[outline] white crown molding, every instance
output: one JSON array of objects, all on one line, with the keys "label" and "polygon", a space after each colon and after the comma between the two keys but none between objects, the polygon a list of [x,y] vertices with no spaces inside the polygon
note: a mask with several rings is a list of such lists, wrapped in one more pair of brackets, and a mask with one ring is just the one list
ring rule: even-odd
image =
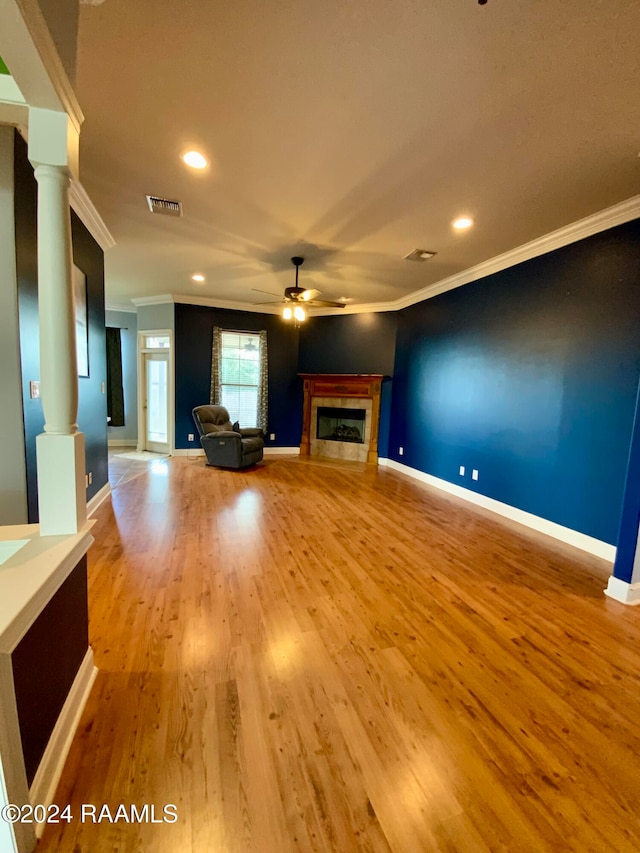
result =
[{"label": "white crown molding", "polygon": [[618,204],[577,221],[477,265],[419,290],[388,304],[387,310],[398,310],[485,277],[608,229],[640,217],[640,194]]},{"label": "white crown molding", "polygon": [[125,313],[129,313],[136,314],[137,312],[136,307],[130,304],[126,305],[120,305],[113,303],[105,303],[105,311],[109,311]]},{"label": "white crown molding", "polygon": [[58,53],[39,4],[37,0],[4,0],[0,4],[0,29],[5,37],[2,50],[4,60],[8,66],[27,103],[31,106],[66,112],[78,133],[84,120],[75,92]]},{"label": "white crown molding", "polygon": [[[640,194],[525,244],[393,301],[347,305],[343,308],[308,308],[309,317],[397,311],[536,257],[640,217]],[[158,304],[171,302],[262,313],[279,314],[283,306],[262,306],[221,300],[211,297],[186,296],[170,295],[135,298],[131,300],[135,305]]]},{"label": "white crown molding", "polygon": [[116,243],[114,239],[80,181],[72,180],[70,185],[69,196],[70,205],[99,245],[105,252],[114,247]]},{"label": "white crown molding", "polygon": [[161,295],[144,297],[131,298],[131,302],[137,307],[149,305],[164,304],[174,304],[174,297],[170,294],[165,294]]},{"label": "white crown molding", "polygon": [[173,295],[172,299],[175,303],[184,304],[190,304],[202,306],[232,310],[240,310],[246,312],[272,314],[280,314],[284,303],[275,306],[257,305],[247,303],[218,299],[214,297]]}]

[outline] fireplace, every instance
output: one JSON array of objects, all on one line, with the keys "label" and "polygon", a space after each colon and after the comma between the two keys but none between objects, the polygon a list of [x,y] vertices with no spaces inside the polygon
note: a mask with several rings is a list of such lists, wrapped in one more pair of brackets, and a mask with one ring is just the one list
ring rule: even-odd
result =
[{"label": "fireplace", "polygon": [[376,464],[378,459],[377,446],[382,376],[370,374],[300,374],[304,381],[303,423],[300,450],[300,455],[315,455]]},{"label": "fireplace", "polygon": [[318,406],[317,415],[316,438],[322,440],[349,442],[363,444],[364,440],[366,413],[365,409],[348,408],[338,407]]}]

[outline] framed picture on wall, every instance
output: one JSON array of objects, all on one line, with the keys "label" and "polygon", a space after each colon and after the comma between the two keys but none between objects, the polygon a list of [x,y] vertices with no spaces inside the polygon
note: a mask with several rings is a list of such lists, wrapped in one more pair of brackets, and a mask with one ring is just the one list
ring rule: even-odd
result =
[{"label": "framed picture on wall", "polygon": [[89,377],[88,342],[87,284],[86,275],[74,263],[73,270],[73,281],[75,309],[76,340],[78,373],[78,377]]}]

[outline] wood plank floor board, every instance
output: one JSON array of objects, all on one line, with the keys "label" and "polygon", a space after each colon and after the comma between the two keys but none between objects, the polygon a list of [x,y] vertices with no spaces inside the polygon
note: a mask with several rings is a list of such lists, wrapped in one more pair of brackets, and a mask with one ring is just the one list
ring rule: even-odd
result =
[{"label": "wood plank floor board", "polygon": [[183,853],[286,853],[370,851],[374,853],[527,853],[640,850],[637,804],[640,797],[640,613],[603,596],[608,564],[392,472],[357,463],[281,457],[245,472],[211,470],[201,459],[175,458],[128,475],[121,464],[112,501],[99,508],[89,563],[90,639],[100,671],[71,749],[55,800],[61,804],[132,804],[177,805],[177,823],[73,823],[46,827],[39,853]]}]

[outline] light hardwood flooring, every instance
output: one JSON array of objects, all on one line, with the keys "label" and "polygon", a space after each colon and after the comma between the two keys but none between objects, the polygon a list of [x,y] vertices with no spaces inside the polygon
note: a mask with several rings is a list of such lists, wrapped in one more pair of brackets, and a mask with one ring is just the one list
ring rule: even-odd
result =
[{"label": "light hardwood flooring", "polygon": [[206,468],[202,459],[173,458],[118,486],[111,502],[100,508],[89,563],[90,637],[99,674],[70,752],[55,801],[79,816],[81,804],[154,805],[157,820],[165,803],[177,805],[177,823],[72,822],[46,828],[39,853],[224,853],[310,851],[422,853],[426,851],[620,851],[640,851],[640,609],[627,608],[603,596],[608,564],[382,468],[273,456],[257,469],[239,473]]}]

